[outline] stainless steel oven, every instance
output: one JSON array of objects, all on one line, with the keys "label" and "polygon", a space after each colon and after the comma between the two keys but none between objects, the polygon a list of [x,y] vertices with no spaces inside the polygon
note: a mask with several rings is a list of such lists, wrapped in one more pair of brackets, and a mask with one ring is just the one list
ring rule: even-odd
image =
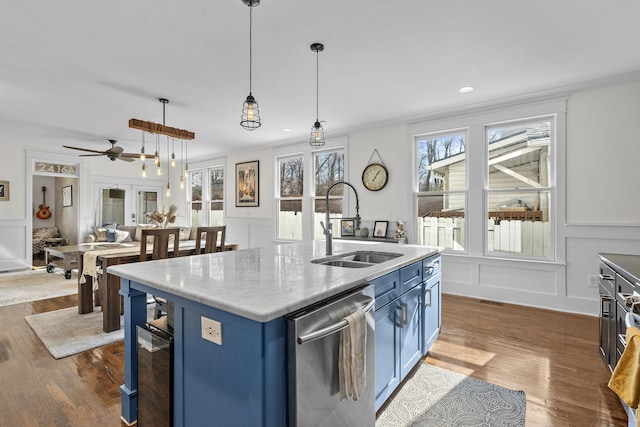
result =
[{"label": "stainless steel oven", "polygon": [[616,301],[614,296],[615,282],[615,272],[604,263],[600,263],[599,285],[600,301],[600,342],[599,344],[601,356],[611,371],[613,371],[616,361]]}]

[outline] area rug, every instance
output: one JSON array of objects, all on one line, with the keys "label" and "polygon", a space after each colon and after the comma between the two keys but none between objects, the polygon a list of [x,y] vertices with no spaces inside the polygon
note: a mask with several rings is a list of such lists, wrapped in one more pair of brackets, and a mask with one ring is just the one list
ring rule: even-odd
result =
[{"label": "area rug", "polygon": [[[100,310],[85,314],[78,314],[78,307],[70,307],[64,309],[27,316],[24,318],[49,351],[54,358],[58,359],[111,343],[119,341],[124,339],[124,329],[105,333],[102,328],[102,314]],[[153,309],[151,306],[148,310],[148,316],[153,316]]]},{"label": "area rug", "polygon": [[483,426],[489,427],[508,426],[525,426],[526,397],[524,392],[505,388],[423,363],[379,416],[376,422],[376,427],[393,427],[454,426],[458,427]]},{"label": "area rug", "polygon": [[4,273],[0,274],[0,306],[4,306],[70,295],[77,293],[78,288],[76,276],[74,271],[72,279],[64,279],[64,272],[58,272],[48,273],[43,270],[31,270],[24,272]]}]

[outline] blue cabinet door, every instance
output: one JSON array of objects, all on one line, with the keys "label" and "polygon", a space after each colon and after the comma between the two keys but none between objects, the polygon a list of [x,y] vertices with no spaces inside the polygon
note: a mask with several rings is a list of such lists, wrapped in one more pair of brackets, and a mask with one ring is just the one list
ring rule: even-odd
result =
[{"label": "blue cabinet door", "polygon": [[399,318],[399,305],[395,301],[376,310],[375,315],[375,409],[378,410],[398,385],[400,381],[399,329],[397,325]]},{"label": "blue cabinet door", "polygon": [[441,299],[440,288],[441,274],[439,273],[424,283],[424,295],[422,304],[424,309],[423,316],[424,324],[422,342],[422,349],[423,355],[426,355],[430,348],[438,337],[441,323],[441,312],[440,303]]},{"label": "blue cabinet door", "polygon": [[403,295],[399,300],[401,308],[404,311],[400,328],[400,336],[401,378],[404,378],[419,361],[422,356],[421,334],[422,330],[422,314],[421,312],[422,306],[421,302],[422,286],[418,286]]}]

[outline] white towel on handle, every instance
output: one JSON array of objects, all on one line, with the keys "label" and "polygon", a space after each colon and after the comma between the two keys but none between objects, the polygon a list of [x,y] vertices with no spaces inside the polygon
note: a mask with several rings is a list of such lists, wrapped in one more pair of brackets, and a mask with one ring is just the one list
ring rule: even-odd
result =
[{"label": "white towel on handle", "polygon": [[357,401],[362,393],[366,385],[366,343],[367,325],[365,313],[361,308],[353,313],[344,318],[349,325],[340,332],[340,339],[339,358],[338,362],[339,366],[340,399],[343,400],[350,398]]}]

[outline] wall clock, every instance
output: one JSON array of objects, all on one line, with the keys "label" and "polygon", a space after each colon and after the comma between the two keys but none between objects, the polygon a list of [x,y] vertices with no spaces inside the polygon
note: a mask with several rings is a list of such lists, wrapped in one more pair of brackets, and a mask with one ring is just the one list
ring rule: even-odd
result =
[{"label": "wall clock", "polygon": [[366,188],[371,191],[378,191],[385,187],[388,181],[388,177],[389,177],[387,169],[383,164],[377,163],[371,163],[366,166],[363,171],[362,176],[362,181],[365,187]]}]

